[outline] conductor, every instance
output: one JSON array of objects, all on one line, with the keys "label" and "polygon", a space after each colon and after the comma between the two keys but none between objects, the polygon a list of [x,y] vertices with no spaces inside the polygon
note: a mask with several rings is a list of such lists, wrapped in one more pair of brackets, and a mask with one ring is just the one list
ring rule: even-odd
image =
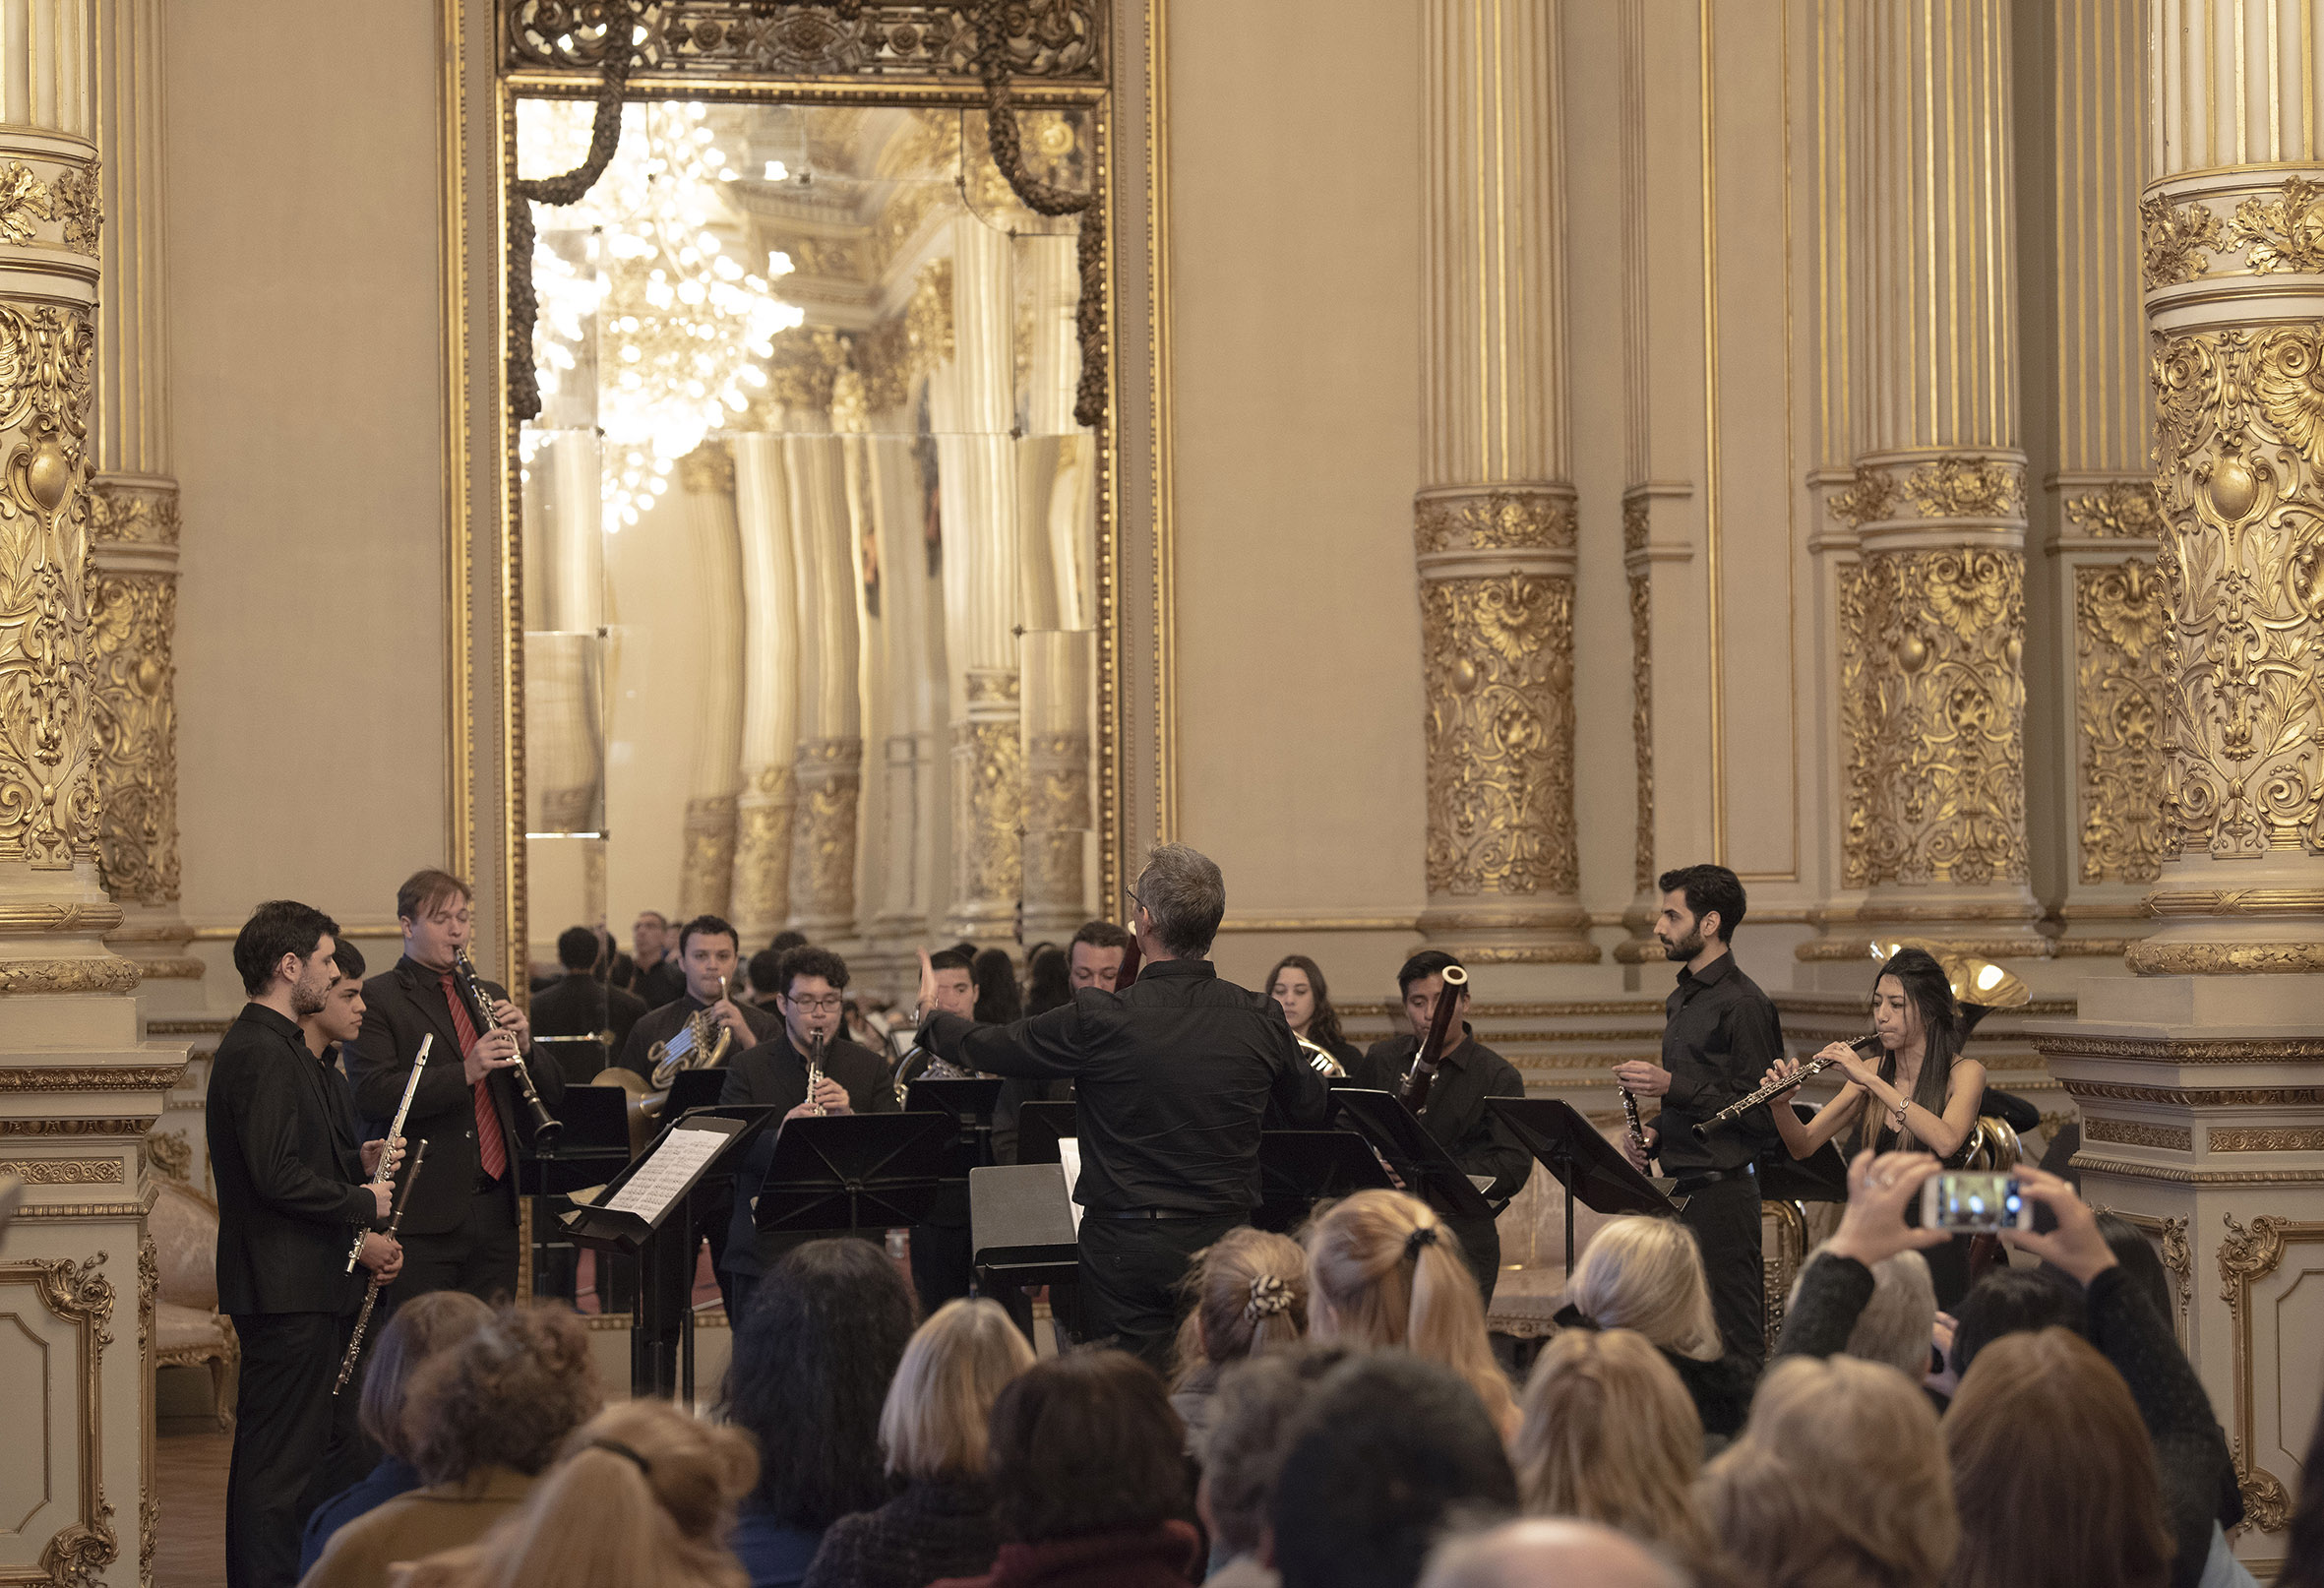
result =
[{"label": "conductor", "polygon": [[1223,878],[1214,862],[1183,844],[1153,849],[1131,895],[1135,943],[1146,963],[1141,976],[1119,991],[1081,987],[1069,1004],[1003,1027],[936,1011],[935,977],[923,952],[921,1040],[940,1058],[965,1069],[1008,1076],[1074,1080],[1079,1108],[1081,1171],[1072,1195],[1081,1205],[1078,1281],[1086,1333],[1095,1340],[1109,1337],[1162,1369],[1175,1333],[1178,1289],[1191,1255],[1249,1219],[1259,1200],[1260,1128],[1322,1129],[1329,1121],[1326,1083],[1304,1060],[1275,1000],[1219,979],[1206,956],[1225,908]]}]

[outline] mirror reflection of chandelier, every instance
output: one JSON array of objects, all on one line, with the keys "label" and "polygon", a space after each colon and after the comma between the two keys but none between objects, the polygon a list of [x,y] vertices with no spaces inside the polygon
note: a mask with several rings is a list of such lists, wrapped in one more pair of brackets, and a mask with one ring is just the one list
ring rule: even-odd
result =
[{"label": "mirror reflection of chandelier", "polygon": [[[535,249],[534,275],[539,301],[535,352],[545,401],[571,374],[585,384],[597,371],[595,423],[604,438],[602,520],[608,533],[637,522],[643,508],[667,490],[674,463],[750,404],[751,394],[767,383],[760,360],[771,355],[773,335],[804,323],[803,311],[774,297],[768,277],[790,270],[787,256],[773,255],[764,275],[741,260],[749,230],[724,188],[740,175],[701,101],[628,103],[620,147],[604,175],[578,204],[545,214]],[[588,101],[529,101],[519,119],[520,169],[527,172],[569,169],[587,151],[592,107]]]}]

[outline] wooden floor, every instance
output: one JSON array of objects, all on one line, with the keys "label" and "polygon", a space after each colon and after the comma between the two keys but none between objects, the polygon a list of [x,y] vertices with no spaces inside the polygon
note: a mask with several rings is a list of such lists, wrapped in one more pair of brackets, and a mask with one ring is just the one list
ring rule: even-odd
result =
[{"label": "wooden floor", "polygon": [[208,1433],[159,1436],[156,1442],[158,1520],[155,1570],[156,1588],[224,1588],[223,1541],[224,1505],[231,1443],[230,1436]]}]

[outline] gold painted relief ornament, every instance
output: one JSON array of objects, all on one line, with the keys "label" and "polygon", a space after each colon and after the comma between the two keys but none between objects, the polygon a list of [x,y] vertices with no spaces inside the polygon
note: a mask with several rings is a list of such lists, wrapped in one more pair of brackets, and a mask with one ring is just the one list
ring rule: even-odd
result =
[{"label": "gold painted relief ornament", "polygon": [[2255,275],[2274,273],[2324,274],[2324,185],[2295,175],[2286,180],[2274,198],[2251,197],[2240,203],[2219,239],[2226,249],[2245,249],[2247,266]]},{"label": "gold painted relief ornament", "polygon": [[2237,1402],[2234,1433],[2230,1444],[2248,1523],[2263,1532],[2281,1532],[2288,1523],[2293,1499],[2282,1482],[2252,1459],[2249,1451],[2252,1418],[2247,1309],[2251,1284],[2272,1274],[2284,1258],[2287,1232],[2309,1233],[2311,1226],[2295,1226],[2278,1215],[2256,1215],[2247,1230],[2231,1212],[2222,1215],[2227,1233],[2219,1249],[2220,1295],[2230,1308]]},{"label": "gold painted relief ornament", "polygon": [[862,740],[850,737],[801,741],[797,748],[795,778],[797,797],[794,819],[790,890],[793,917],[819,920],[847,918],[853,916],[857,817],[861,783]]},{"label": "gold painted relief ornament", "polygon": [[[979,7],[956,3],[900,3],[896,0],[841,0],[831,5],[771,5],[763,0],[643,0],[634,7],[639,70],[699,76],[972,77],[976,74]],[[1104,0],[1016,0],[1001,11],[1005,57],[1012,74],[1054,80],[1104,80],[1110,20]],[[511,70],[594,70],[606,56],[610,7],[591,0],[510,0],[504,61]]]},{"label": "gold painted relief ornament", "polygon": [[[953,906],[1015,901],[1021,896],[1023,879],[1022,828],[1024,813],[1024,764],[1019,725],[1016,719],[974,719],[953,725],[954,848]],[[1017,678],[1009,674],[1011,697]]]},{"label": "gold painted relief ornament", "polygon": [[2094,538],[2157,538],[2162,529],[2161,487],[2153,478],[2111,481],[2101,489],[2064,500],[2063,511],[2074,534]]},{"label": "gold painted relief ornament", "polygon": [[1632,647],[1633,735],[1635,770],[1634,888],[1643,893],[1656,880],[1654,829],[1654,789],[1652,724],[1652,651],[1650,580],[1643,570],[1629,574],[1628,587]]},{"label": "gold painted relief ornament", "polygon": [[1946,455],[1907,469],[1900,464],[1860,464],[1854,482],[1829,496],[1826,507],[1835,519],[1858,530],[1870,523],[1912,519],[1971,519],[2022,521],[2025,515],[2025,468],[2021,463],[1983,457]]},{"label": "gold painted relief ornament", "polygon": [[1428,807],[1427,886],[1436,895],[1571,893],[1579,886],[1572,776],[1572,580],[1563,577],[1516,573],[1485,578],[1424,580],[1421,587],[1427,695]]},{"label": "gold painted relief ornament", "polygon": [[1416,549],[1420,555],[1455,551],[1530,550],[1571,550],[1576,543],[1577,521],[1571,491],[1562,489],[1510,489],[1423,495],[1416,503],[1415,523]]},{"label": "gold painted relief ornament", "polygon": [[112,898],[158,906],[178,900],[180,881],[176,796],[173,638],[177,590],[174,578],[143,573],[101,572],[92,581],[92,620],[89,632],[92,697],[92,761],[100,802],[99,862],[104,886]]},{"label": "gold painted relief ornament", "polygon": [[2142,275],[2146,289],[2181,284],[2205,273],[2209,264],[2208,251],[2222,246],[2222,226],[2217,214],[2201,203],[2176,208],[2159,195],[2143,200],[2140,206]]},{"label": "gold painted relief ornament", "polygon": [[97,854],[98,795],[91,758],[92,686],[89,668],[88,506],[82,476],[92,393],[92,327],[89,312],[48,305],[31,309],[0,304],[0,859],[25,858],[37,870],[65,870]]},{"label": "gold painted relief ornament", "polygon": [[692,798],[687,803],[684,819],[680,886],[680,911],[685,918],[706,913],[723,916],[729,913],[736,825],[736,797],[727,795]]},{"label": "gold painted relief ornament", "polygon": [[96,258],[101,221],[97,165],[64,165],[51,182],[42,182],[31,168],[18,160],[0,168],[0,244],[20,246],[35,242],[37,225],[45,220],[62,223],[56,241],[70,251]]},{"label": "gold painted relief ornament", "polygon": [[2145,560],[2075,568],[2076,725],[2080,831],[2079,873],[2082,883],[2156,881],[2166,846],[2164,730],[2168,712],[2164,668],[2169,613],[2161,578]]},{"label": "gold painted relief ornament", "polygon": [[2278,848],[2324,853],[2324,328],[2304,326],[2155,336],[2153,364],[2165,526],[2157,558],[2171,622],[2163,661],[2168,690],[2166,807],[2171,841],[2180,852],[2254,858]]},{"label": "gold painted relief ornament", "polygon": [[89,497],[92,544],[178,545],[181,525],[178,496],[175,486],[155,487],[100,477],[92,480]]}]

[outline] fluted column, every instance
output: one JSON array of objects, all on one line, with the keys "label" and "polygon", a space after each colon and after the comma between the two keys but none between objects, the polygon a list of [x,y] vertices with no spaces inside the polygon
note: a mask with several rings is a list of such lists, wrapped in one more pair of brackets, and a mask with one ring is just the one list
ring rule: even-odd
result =
[{"label": "fluted column", "polygon": [[1423,483],[1414,508],[1427,699],[1424,738],[1428,771],[1424,936],[1474,960],[1594,961],[1579,893],[1573,788],[1572,619],[1576,521],[1567,461],[1561,162],[1558,100],[1558,8],[1553,0],[1430,0],[1425,34]]},{"label": "fluted column", "polygon": [[121,1584],[150,1580],[155,1521],[149,1430],[155,1262],[144,1229],[151,1189],[141,1140],[183,1069],[184,1053],[138,1041],[137,968],[101,941],[123,918],[103,884],[98,613],[92,598],[92,472],[98,461],[97,352],[101,224],[95,0],[0,4],[0,1171],[27,1184],[0,1258],[0,1307],[13,1336],[10,1404],[46,1410],[15,1421],[9,1530],[0,1539],[0,1574],[23,1580]]},{"label": "fluted column", "polygon": [[733,919],[747,945],[761,946],[784,927],[790,916],[790,870],[796,800],[794,761],[797,741],[798,626],[791,529],[790,493],[779,437],[757,433],[732,436],[745,612],[741,790],[738,796],[730,901]]},{"label": "fluted column", "polygon": [[1856,320],[1863,387],[1854,417],[1854,481],[1826,499],[1831,515],[1853,535],[1860,560],[1839,570],[1840,731],[1846,758],[1840,839],[1840,889],[1812,957],[1861,959],[1869,925],[1942,937],[1995,956],[2040,954],[2029,870],[2025,801],[2025,458],[2020,432],[2012,212],[2009,5],[2006,0],[1966,0],[1945,9],[1856,0],[1854,78],[1867,88],[1851,95]]},{"label": "fluted column", "polygon": [[679,896],[681,916],[729,913],[735,848],[743,720],[744,600],[733,456],[724,443],[713,439],[680,461],[686,513],[703,581],[690,605],[699,622],[702,660],[693,700],[701,717],[686,811]]},{"label": "fluted column", "polygon": [[844,438],[826,434],[784,437],[784,468],[789,482],[798,644],[798,719],[794,765],[797,796],[792,851],[790,925],[819,943],[845,937],[854,931],[857,829],[862,751],[860,712],[856,572]]}]

